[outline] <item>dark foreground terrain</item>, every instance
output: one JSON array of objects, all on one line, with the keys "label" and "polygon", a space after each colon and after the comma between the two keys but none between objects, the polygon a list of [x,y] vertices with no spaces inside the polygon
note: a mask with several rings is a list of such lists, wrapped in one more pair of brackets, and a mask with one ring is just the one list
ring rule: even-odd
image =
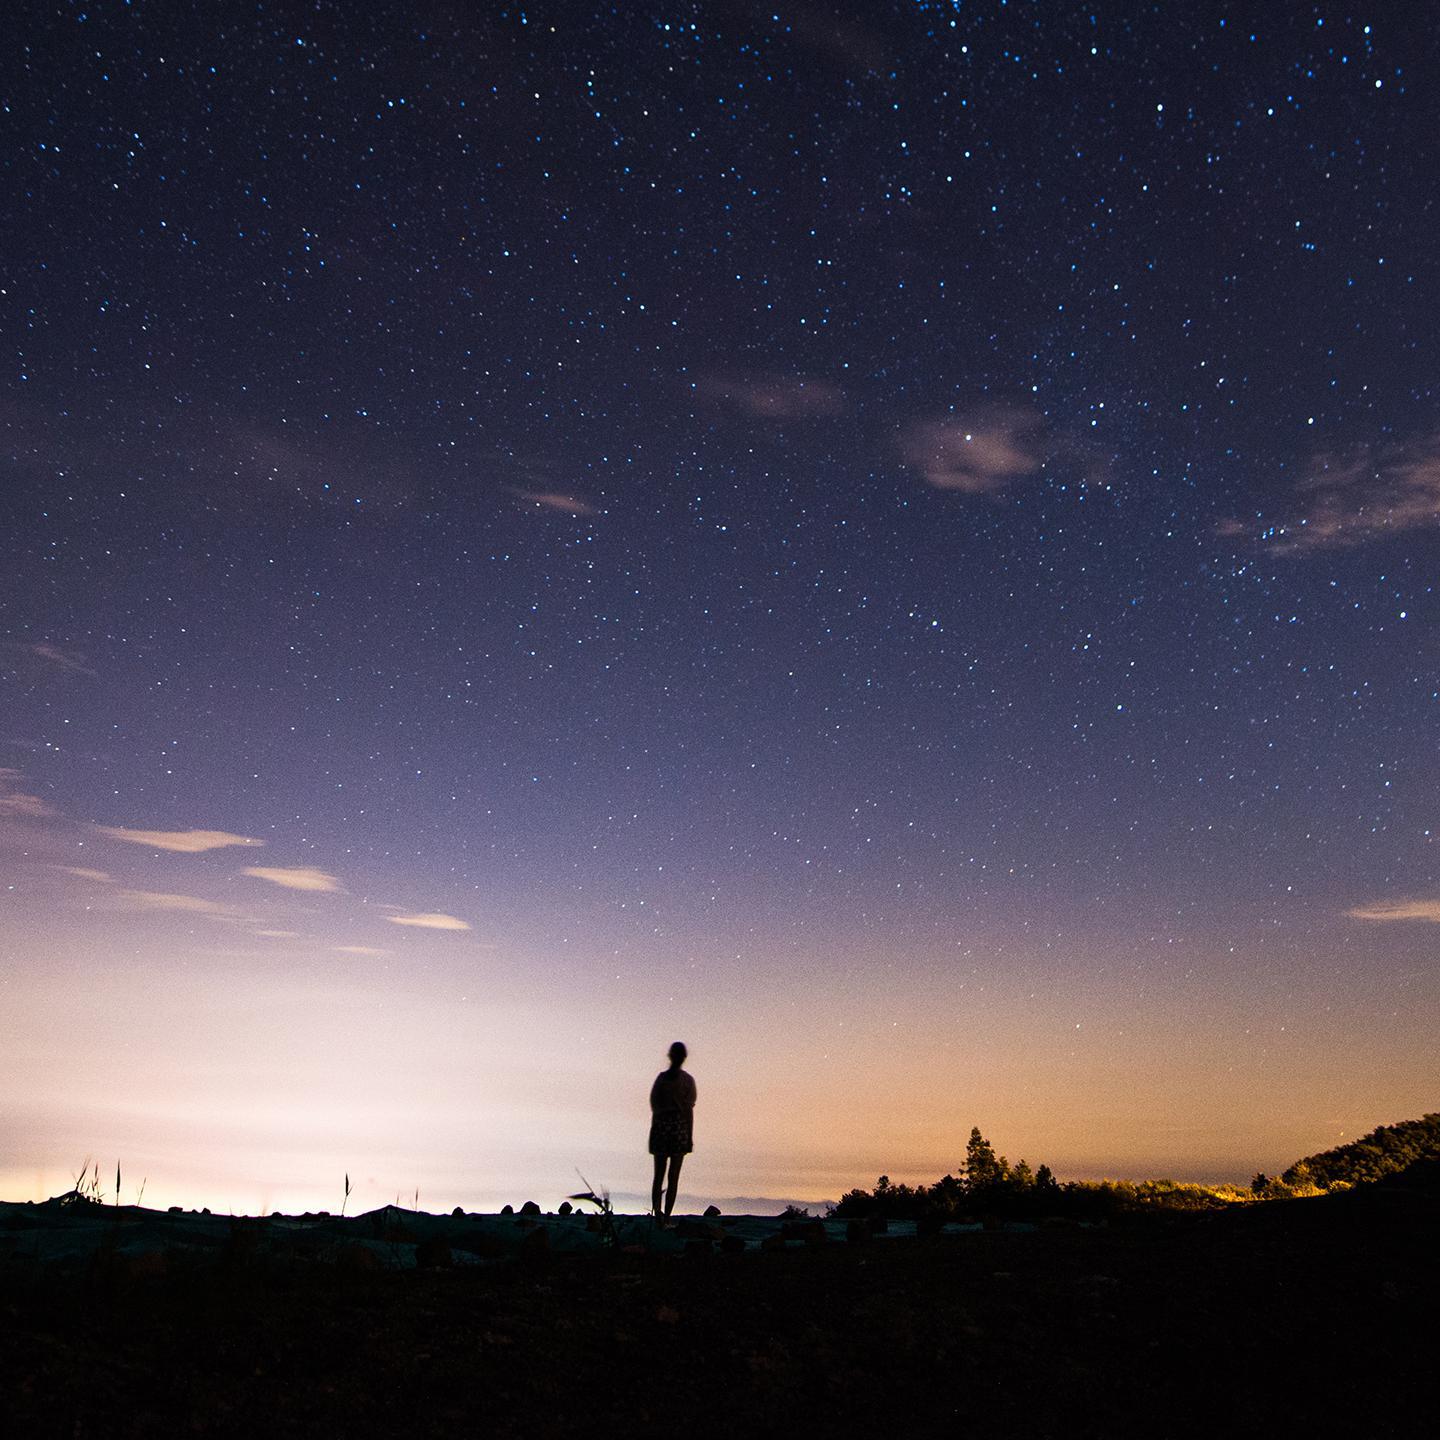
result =
[{"label": "dark foreground terrain", "polygon": [[1155,1435],[1345,1433],[1362,1436],[1431,1434],[1440,1278],[1440,1206],[1432,1186],[1409,1184],[1204,1214],[1141,1215],[1097,1229],[1063,1228],[816,1243],[760,1253],[531,1255],[494,1265],[398,1271],[266,1262],[240,1252],[154,1274],[95,1263],[73,1272],[11,1264],[0,1275],[0,1427],[6,1435],[447,1436],[849,1434]]}]

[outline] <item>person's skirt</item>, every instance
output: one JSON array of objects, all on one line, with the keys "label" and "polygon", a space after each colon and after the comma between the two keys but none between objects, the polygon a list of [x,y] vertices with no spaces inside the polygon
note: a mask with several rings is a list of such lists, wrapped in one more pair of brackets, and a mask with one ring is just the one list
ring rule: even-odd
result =
[{"label": "person's skirt", "polygon": [[650,1128],[648,1149],[650,1154],[660,1156],[687,1154],[693,1150],[693,1134],[692,1117],[689,1112],[675,1111],[666,1111],[654,1114]]}]

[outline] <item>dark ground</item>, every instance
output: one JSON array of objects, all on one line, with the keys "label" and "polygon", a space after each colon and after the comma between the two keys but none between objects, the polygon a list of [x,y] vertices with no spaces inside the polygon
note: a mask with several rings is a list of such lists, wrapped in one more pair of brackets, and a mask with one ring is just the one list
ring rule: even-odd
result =
[{"label": "dark ground", "polygon": [[763,1255],[544,1257],[481,1269],[346,1273],[333,1267],[269,1267],[241,1257],[150,1277],[97,1267],[69,1276],[16,1267],[0,1277],[0,1425],[6,1435],[470,1436],[839,1434],[1192,1435],[1199,1434],[1434,1434],[1437,1312],[1440,1308],[1440,1204],[1432,1190],[1404,1186],[1206,1214],[1145,1214],[1095,1230],[1062,1229],[819,1245]]}]

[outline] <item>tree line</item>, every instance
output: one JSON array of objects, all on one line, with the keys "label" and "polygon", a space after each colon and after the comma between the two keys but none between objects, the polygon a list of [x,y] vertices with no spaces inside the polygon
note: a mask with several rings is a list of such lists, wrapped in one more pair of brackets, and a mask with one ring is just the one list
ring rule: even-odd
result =
[{"label": "tree line", "polygon": [[1411,1121],[1379,1127],[1357,1141],[1298,1160],[1278,1177],[1257,1174],[1249,1187],[1225,1184],[1207,1185],[1168,1180],[1124,1181],[1058,1181],[1047,1164],[1032,1168],[1024,1158],[1013,1165],[973,1126],[959,1173],[948,1173],[932,1184],[906,1185],[880,1175],[873,1189],[853,1188],[828,1210],[834,1218],[934,1219],[999,1217],[1016,1218],[1054,1216],[1096,1220],[1122,1211],[1156,1209],[1207,1210],[1255,1200],[1314,1196],[1380,1180],[1419,1162],[1440,1161],[1440,1112]]}]

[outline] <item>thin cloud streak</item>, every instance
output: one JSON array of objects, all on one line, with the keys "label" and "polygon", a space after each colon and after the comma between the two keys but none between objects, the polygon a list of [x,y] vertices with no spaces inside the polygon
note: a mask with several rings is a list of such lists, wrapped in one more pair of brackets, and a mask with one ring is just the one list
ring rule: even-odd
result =
[{"label": "thin cloud streak", "polygon": [[21,771],[11,768],[0,768],[0,816],[11,816],[27,819],[44,819],[54,817],[58,812],[40,797],[16,788],[25,782]]},{"label": "thin cloud streak", "polygon": [[78,879],[107,885],[116,883],[113,876],[106,872],[93,868],[58,865],[54,869]]},{"label": "thin cloud streak", "polygon": [[263,880],[286,889],[311,892],[343,893],[343,889],[337,877],[314,867],[248,867],[242,870],[243,875]]},{"label": "thin cloud streak", "polygon": [[145,912],[176,913],[191,914],[214,920],[234,921],[243,917],[234,906],[186,894],[125,889],[119,892],[118,898],[127,908]]},{"label": "thin cloud streak", "polygon": [[1300,554],[1353,547],[1440,525],[1440,437],[1439,433],[1417,444],[1379,449],[1365,448],[1346,455],[1320,454],[1313,458],[1308,476],[1292,488],[1293,502],[1288,514],[1274,520],[1260,514],[1252,520],[1229,518],[1218,525],[1218,532],[1227,538],[1252,537],[1276,552]]},{"label": "thin cloud streak", "polygon": [[111,839],[177,853],[198,853],[234,846],[259,847],[265,844],[264,840],[215,830],[157,831],[136,830],[124,827],[95,826],[97,832]]},{"label": "thin cloud streak", "polygon": [[595,506],[576,496],[559,492],[516,489],[511,492],[526,505],[574,516],[594,516],[600,513]]},{"label": "thin cloud streak", "polygon": [[391,952],[381,948],[361,945],[340,945],[331,947],[335,953],[359,956],[368,956],[373,957],[385,955]]},{"label": "thin cloud streak", "polygon": [[391,923],[403,926],[450,931],[467,931],[472,928],[468,922],[447,914],[435,912],[391,914],[385,917]]},{"label": "thin cloud streak", "polygon": [[844,395],[838,387],[826,381],[791,377],[761,377],[752,379],[713,377],[697,382],[696,390],[703,396],[717,400],[755,418],[777,421],[801,419],[832,418],[844,411]]},{"label": "thin cloud streak", "polygon": [[47,642],[33,642],[18,647],[30,654],[68,672],[97,679],[97,672],[83,663],[83,657],[69,653],[60,647]]},{"label": "thin cloud streak", "polygon": [[1440,924],[1440,900],[1402,900],[1398,901],[1381,901],[1352,908],[1345,913],[1351,918],[1375,922],[1420,921]]}]

